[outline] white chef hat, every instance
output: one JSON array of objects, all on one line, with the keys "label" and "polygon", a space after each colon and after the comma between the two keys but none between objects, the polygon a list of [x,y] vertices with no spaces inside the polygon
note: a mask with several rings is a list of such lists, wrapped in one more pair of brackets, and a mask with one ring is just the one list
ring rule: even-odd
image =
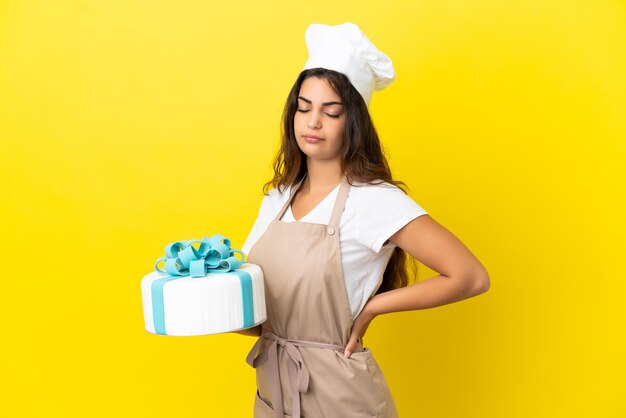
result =
[{"label": "white chef hat", "polygon": [[373,91],[381,90],[388,86],[395,78],[395,73],[390,58],[379,50],[375,46],[359,28],[355,23],[346,22],[338,25],[332,26],[324,24],[310,24],[305,33],[305,40],[309,53],[309,57],[305,64],[303,69],[315,68],[320,67],[337,71],[346,75],[354,87],[361,95],[369,107]]}]

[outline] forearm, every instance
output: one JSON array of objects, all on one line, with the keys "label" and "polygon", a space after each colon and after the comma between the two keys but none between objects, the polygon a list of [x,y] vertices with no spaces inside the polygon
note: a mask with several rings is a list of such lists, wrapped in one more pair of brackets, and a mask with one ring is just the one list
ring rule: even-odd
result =
[{"label": "forearm", "polygon": [[416,283],[412,285],[405,287],[378,294],[371,298],[366,306],[371,315],[375,316],[387,313],[431,308],[455,302],[475,296],[486,291],[482,287],[477,284],[479,282],[472,280],[455,279],[443,275],[439,275]]}]

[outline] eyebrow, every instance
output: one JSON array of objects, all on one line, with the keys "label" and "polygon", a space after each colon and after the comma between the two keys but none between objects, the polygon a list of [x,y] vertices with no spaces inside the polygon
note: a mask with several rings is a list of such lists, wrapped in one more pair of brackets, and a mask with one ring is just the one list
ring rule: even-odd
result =
[{"label": "eyebrow", "polygon": [[[322,106],[326,106],[335,104],[342,105],[344,105],[340,102],[334,101],[329,101],[331,102],[326,102],[322,103]],[[313,103],[309,100],[301,96],[298,96],[298,99],[300,99],[304,101],[309,104],[311,104]]]}]

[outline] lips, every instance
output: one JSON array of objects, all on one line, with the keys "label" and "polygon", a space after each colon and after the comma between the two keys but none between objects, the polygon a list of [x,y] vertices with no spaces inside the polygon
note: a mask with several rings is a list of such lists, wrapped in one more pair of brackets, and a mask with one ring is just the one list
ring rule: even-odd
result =
[{"label": "lips", "polygon": [[303,136],[307,142],[312,143],[316,143],[322,141],[323,139],[319,137],[312,135],[303,135]]}]

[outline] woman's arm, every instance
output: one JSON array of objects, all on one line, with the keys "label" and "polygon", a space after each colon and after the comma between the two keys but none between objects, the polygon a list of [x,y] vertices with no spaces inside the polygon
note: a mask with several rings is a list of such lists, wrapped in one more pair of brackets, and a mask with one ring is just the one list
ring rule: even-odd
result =
[{"label": "woman's arm", "polygon": [[461,241],[429,215],[422,215],[412,221],[390,237],[390,240],[429,268],[440,273],[440,275],[421,281],[409,286],[375,295],[368,303],[370,312],[375,315],[393,312],[412,310],[425,309],[452,303],[478,295],[487,291],[490,286],[490,281],[487,271],[479,261]]},{"label": "woman's arm", "polygon": [[408,286],[381,293],[370,298],[355,321],[349,341],[346,347],[346,354],[349,358],[351,352],[356,346],[356,339],[363,336],[370,323],[376,316],[387,313],[432,308],[469,298],[485,292],[490,288],[490,281],[487,271],[478,260],[462,242],[429,215],[425,214],[413,220],[393,235],[390,240],[426,266],[441,274]]}]

